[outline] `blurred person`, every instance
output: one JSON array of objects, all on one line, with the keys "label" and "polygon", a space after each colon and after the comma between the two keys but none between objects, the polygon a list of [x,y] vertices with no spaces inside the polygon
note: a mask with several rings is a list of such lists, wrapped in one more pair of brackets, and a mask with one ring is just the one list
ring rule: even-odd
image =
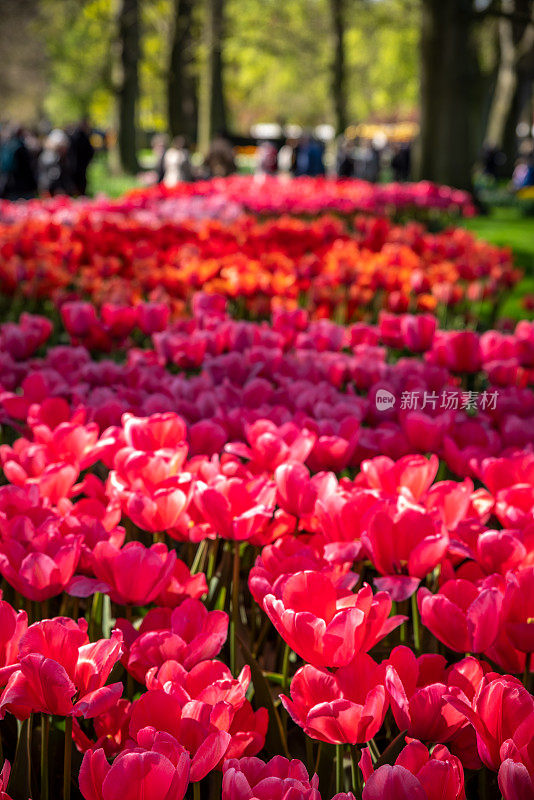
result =
[{"label": "blurred person", "polygon": [[325,175],[324,156],[324,145],[315,138],[306,133],[302,138],[297,149],[296,160],[296,175],[301,176],[309,176],[313,177]]},{"label": "blurred person", "polygon": [[165,154],[169,145],[169,137],[165,134],[157,134],[152,137],[151,144],[152,150],[154,157],[156,177],[156,182],[159,183],[163,182],[164,175],[165,171],[164,166],[164,160]]},{"label": "blurred person", "polygon": [[209,177],[226,177],[236,172],[236,165],[232,145],[222,134],[217,134],[214,138],[204,162],[204,167]]},{"label": "blurred person", "polygon": [[94,156],[94,148],[90,139],[91,127],[87,118],[83,118],[76,126],[70,137],[70,144],[68,156],[70,164],[70,171],[76,194],[85,195],[87,190],[87,170]]},{"label": "blurred person", "polygon": [[512,186],[515,191],[519,191],[534,186],[534,139],[524,140],[519,149],[519,154],[513,174],[512,179]]},{"label": "blurred person", "polygon": [[39,191],[52,196],[65,194],[73,196],[76,192],[76,187],[71,173],[68,155],[70,142],[66,133],[60,129],[54,129],[47,137],[38,161],[38,175]]},{"label": "blurred person", "polygon": [[336,172],[339,178],[351,178],[354,174],[354,156],[353,143],[344,136],[339,136],[336,158]]},{"label": "blurred person", "polygon": [[296,158],[298,145],[298,141],[294,138],[287,138],[285,143],[281,148],[278,154],[278,168],[281,173],[289,175],[290,174],[294,174],[296,170]]},{"label": "blurred person", "polygon": [[258,146],[256,154],[256,170],[257,174],[272,175],[276,174],[278,167],[278,153],[276,148],[272,142],[264,141]]},{"label": "blurred person", "polygon": [[411,167],[411,148],[409,143],[403,142],[394,144],[393,155],[391,161],[391,166],[395,183],[396,182],[406,182],[410,179]]},{"label": "blurred person", "polygon": [[187,142],[184,136],[179,136],[174,138],[170,146],[165,153],[163,157],[163,182],[166,187],[172,187],[181,182],[189,182],[193,179],[189,148]]},{"label": "blurred person", "polygon": [[14,127],[7,130],[0,152],[0,197],[11,200],[28,199],[36,195],[37,187],[37,182],[34,170],[32,166],[32,157],[26,143],[25,132],[22,127]]}]

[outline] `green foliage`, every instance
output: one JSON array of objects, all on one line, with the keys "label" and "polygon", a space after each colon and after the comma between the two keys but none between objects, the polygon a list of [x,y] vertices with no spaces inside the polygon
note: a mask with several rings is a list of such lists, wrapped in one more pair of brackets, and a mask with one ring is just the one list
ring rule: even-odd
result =
[{"label": "green foliage", "polygon": [[[225,74],[231,120],[236,130],[247,130],[253,122],[281,120],[308,125],[333,119],[330,85],[330,67],[333,41],[328,0],[227,0],[227,19],[225,49]],[[116,3],[111,0],[42,0],[39,32],[44,38],[50,66],[50,88],[44,106],[54,123],[65,124],[88,112],[98,125],[112,125],[114,121],[114,77],[116,46]],[[383,116],[410,111],[417,102],[418,5],[404,0],[347,0],[347,56],[349,113],[355,122],[373,115]],[[140,65],[139,123],[143,129],[165,130],[166,125],[166,77],[169,55],[173,0],[141,0],[142,22],[142,57]],[[198,1],[199,28],[204,3]]]},{"label": "green foliage", "polygon": [[[228,0],[228,39],[226,47],[227,83],[230,103],[237,126],[245,128],[257,120],[272,121],[278,118],[303,124],[312,124],[333,119],[329,69],[332,58],[333,37],[327,0]],[[384,116],[411,111],[417,103],[419,15],[418,7],[401,0],[346,0],[347,32],[346,36],[349,112],[351,118],[357,122],[374,115]]]},{"label": "green foliage", "polygon": [[112,93],[112,57],[114,32],[112,10],[113,3],[108,0],[41,0],[41,14],[38,22],[39,32],[44,38],[50,66],[50,89],[45,100],[45,109],[54,124],[64,124],[75,120],[88,112],[97,124],[106,125],[111,121],[113,112]]}]

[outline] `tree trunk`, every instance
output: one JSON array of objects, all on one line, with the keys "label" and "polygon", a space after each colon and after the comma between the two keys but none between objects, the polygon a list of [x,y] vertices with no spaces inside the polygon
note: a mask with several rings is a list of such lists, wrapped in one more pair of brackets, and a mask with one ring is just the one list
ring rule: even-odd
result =
[{"label": "tree trunk", "polygon": [[198,107],[195,75],[193,71],[195,59],[194,49],[195,45],[193,30],[193,12],[194,0],[174,0],[174,20],[169,67],[167,79],[168,122],[171,137],[183,134],[191,141],[196,141],[197,133],[197,115]]},{"label": "tree trunk", "polygon": [[[534,10],[532,10],[532,24],[523,24],[518,37],[517,28],[512,19],[500,18],[499,23],[499,34],[500,60],[496,83],[489,115],[485,140],[486,146],[502,149],[504,142],[507,124],[510,117],[518,82],[518,63],[529,51],[534,45],[534,34],[533,30]],[[503,0],[503,10],[512,16],[518,9],[516,0]]]},{"label": "tree trunk", "polygon": [[138,0],[121,0],[118,18],[120,53],[120,77],[118,89],[118,144],[120,164],[124,171],[134,175],[138,171],[137,152],[137,103],[139,90],[138,69],[140,51],[139,12]]},{"label": "tree trunk", "polygon": [[419,171],[422,178],[464,189],[472,188],[472,169],[476,154],[475,129],[473,122],[473,109],[476,105],[479,77],[472,36],[472,0],[423,0],[421,42],[421,126]]},{"label": "tree trunk", "polygon": [[204,33],[205,38],[206,56],[204,60],[201,87],[201,101],[199,119],[199,140],[201,151],[206,152],[215,132],[225,133],[227,129],[227,118],[223,74],[223,63],[222,52],[224,28],[224,10],[225,0],[206,0],[206,13]]},{"label": "tree trunk", "polygon": [[345,48],[345,0],[329,0],[334,38],[334,50],[331,70],[332,76],[332,94],[334,102],[335,122],[336,132],[340,135],[346,128],[348,123]]}]

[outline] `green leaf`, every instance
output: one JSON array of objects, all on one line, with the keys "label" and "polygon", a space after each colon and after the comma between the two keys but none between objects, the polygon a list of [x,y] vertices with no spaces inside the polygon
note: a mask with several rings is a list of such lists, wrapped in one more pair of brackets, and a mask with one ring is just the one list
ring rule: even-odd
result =
[{"label": "green leaf", "polygon": [[266,750],[274,755],[282,753],[288,758],[290,757],[287,744],[287,737],[278,710],[275,705],[269,684],[261,668],[240,635],[236,634],[245,662],[250,666],[255,695],[256,707],[263,706],[269,711],[269,725],[266,737]]}]

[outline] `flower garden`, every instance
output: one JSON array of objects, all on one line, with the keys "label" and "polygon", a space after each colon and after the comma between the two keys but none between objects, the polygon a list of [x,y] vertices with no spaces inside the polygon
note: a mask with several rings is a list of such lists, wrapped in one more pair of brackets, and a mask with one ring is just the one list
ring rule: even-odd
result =
[{"label": "flower garden", "polygon": [[118,200],[0,202],[0,422],[2,431],[0,497],[0,799],[148,800],[470,800],[533,800],[534,789],[534,323],[503,324],[499,310],[504,296],[522,278],[510,252],[479,240],[453,222],[474,212],[468,195],[428,184],[374,186],[357,181],[232,178],[177,187],[136,190]]}]

